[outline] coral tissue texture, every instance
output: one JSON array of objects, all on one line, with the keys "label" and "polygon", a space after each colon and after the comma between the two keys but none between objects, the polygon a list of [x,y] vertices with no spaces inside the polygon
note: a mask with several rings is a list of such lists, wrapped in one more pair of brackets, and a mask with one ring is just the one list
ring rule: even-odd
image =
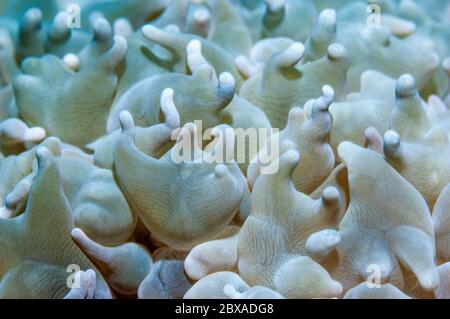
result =
[{"label": "coral tissue texture", "polygon": [[238,299],[329,298],[362,299],[450,299],[450,0],[126,0],[0,0],[0,298],[131,299],[186,299],[205,298]]}]

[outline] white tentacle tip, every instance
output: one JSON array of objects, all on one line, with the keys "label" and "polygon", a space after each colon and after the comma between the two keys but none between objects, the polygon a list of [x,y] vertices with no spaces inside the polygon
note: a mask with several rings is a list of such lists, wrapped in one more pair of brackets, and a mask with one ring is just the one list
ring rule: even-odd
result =
[{"label": "white tentacle tip", "polygon": [[331,187],[326,187],[323,192],[322,197],[323,201],[326,206],[335,205],[339,204],[341,196],[337,188],[330,186]]},{"label": "white tentacle tip", "polygon": [[305,113],[303,109],[299,107],[293,107],[289,112],[288,119],[288,123],[292,123],[299,124],[303,123],[306,117]]},{"label": "white tentacle tip", "polygon": [[52,153],[45,147],[41,146],[36,149],[35,153],[38,163],[38,168],[41,169],[47,167],[51,164],[53,157]]},{"label": "white tentacle tip", "polygon": [[195,9],[193,16],[195,23],[199,24],[200,25],[204,25],[208,23],[211,19],[211,14],[209,10],[205,8],[200,8],[196,10]]}]

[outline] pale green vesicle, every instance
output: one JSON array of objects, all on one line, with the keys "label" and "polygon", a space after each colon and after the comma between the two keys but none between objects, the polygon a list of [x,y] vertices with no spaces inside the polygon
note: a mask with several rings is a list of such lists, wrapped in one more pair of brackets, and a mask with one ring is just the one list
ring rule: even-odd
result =
[{"label": "pale green vesicle", "polygon": [[[308,194],[312,193],[329,175],[335,166],[335,159],[333,151],[328,141],[331,125],[331,116],[328,110],[334,98],[334,92],[332,88],[324,85],[322,95],[319,99],[309,101],[302,109],[297,107],[290,110],[287,125],[281,132],[273,134],[268,142],[260,151],[259,156],[261,157],[270,155],[268,150],[276,141],[280,146],[280,153],[288,148],[297,150],[300,154],[304,154],[300,163],[293,172],[292,180],[296,188],[303,193]],[[255,162],[250,164],[247,173],[248,182],[252,187],[263,170],[276,159],[272,156],[271,160],[261,164],[261,159],[256,158]]]}]

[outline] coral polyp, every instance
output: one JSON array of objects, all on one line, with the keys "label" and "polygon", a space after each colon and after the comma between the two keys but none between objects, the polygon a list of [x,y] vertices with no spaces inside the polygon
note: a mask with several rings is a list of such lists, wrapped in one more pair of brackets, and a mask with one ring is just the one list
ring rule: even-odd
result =
[{"label": "coral polyp", "polygon": [[154,0],[150,1],[88,0],[0,0],[0,298],[75,299],[288,299],[331,298],[354,299],[450,299],[450,1],[404,0]]}]

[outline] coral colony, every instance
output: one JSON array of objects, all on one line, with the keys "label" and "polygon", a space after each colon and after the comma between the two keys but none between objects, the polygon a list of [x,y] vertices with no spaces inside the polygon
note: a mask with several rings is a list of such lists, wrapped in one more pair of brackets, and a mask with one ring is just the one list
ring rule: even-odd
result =
[{"label": "coral colony", "polygon": [[[0,0],[0,298],[107,298],[176,299],[215,298],[236,299],[323,298],[450,298],[450,0],[127,0],[34,0]],[[201,309],[180,309],[186,312],[206,312]]]}]

